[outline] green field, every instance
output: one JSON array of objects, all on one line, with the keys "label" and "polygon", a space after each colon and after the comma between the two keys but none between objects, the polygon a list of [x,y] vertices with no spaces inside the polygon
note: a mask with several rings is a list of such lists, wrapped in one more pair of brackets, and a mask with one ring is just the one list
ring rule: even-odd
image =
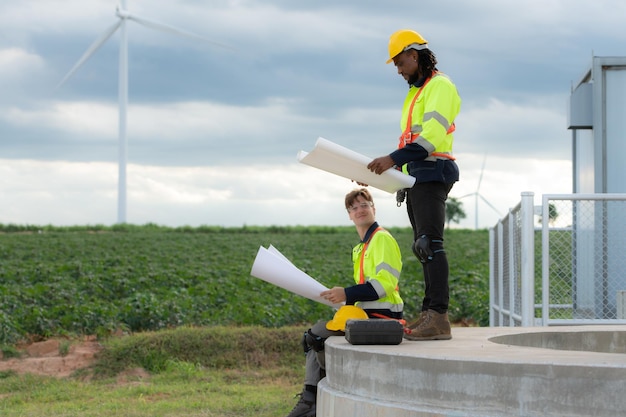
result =
[{"label": "green field", "polygon": [[[33,227],[12,229],[9,225],[0,229],[0,273],[0,343],[12,343],[27,335],[97,334],[104,335],[116,330],[135,331],[156,330],[184,325],[254,325],[276,327],[309,323],[332,314],[330,307],[302,298],[249,275],[258,247],[274,245],[298,267],[328,287],[351,285],[351,249],[359,240],[353,227],[321,227],[165,228],[154,225],[126,226],[110,227],[39,228]],[[451,320],[471,319],[482,325],[488,324],[488,231],[448,230],[446,237],[446,249],[450,258]],[[407,319],[415,316],[423,293],[421,266],[410,250],[412,236],[409,228],[389,229],[398,241],[403,252],[404,267],[401,279],[401,292],[406,304]]]}]

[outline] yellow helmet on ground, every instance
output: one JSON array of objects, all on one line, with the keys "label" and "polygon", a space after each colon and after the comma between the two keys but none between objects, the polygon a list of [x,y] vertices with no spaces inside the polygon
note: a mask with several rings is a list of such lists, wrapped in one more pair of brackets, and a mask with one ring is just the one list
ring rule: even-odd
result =
[{"label": "yellow helmet on ground", "polygon": [[392,34],[390,38],[388,47],[389,51],[389,58],[386,62],[387,64],[392,62],[394,57],[404,51],[410,46],[414,49],[420,50],[421,49],[427,49],[427,41],[418,33],[412,30],[402,29]]},{"label": "yellow helmet on ground", "polygon": [[335,331],[345,331],[346,322],[351,319],[368,319],[368,315],[362,308],[352,305],[344,305],[338,309],[333,318],[333,319],[326,323],[326,327],[328,330]]}]

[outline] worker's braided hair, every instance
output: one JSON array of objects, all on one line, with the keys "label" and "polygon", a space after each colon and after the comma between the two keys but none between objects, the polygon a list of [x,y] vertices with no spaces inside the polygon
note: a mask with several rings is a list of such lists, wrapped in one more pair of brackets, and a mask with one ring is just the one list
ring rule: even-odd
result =
[{"label": "worker's braided hair", "polygon": [[417,50],[418,54],[418,67],[422,74],[430,74],[434,72],[438,71],[436,66],[437,64],[437,60],[435,54],[429,49]]}]

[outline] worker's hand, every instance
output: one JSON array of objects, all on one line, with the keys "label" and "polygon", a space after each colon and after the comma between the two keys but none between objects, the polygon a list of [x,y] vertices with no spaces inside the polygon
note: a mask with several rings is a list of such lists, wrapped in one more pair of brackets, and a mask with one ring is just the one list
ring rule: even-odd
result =
[{"label": "worker's hand", "polygon": [[321,291],[320,296],[334,304],[337,304],[346,301],[345,291],[343,287],[334,287],[330,289],[322,292]]},{"label": "worker's hand", "polygon": [[392,158],[389,155],[385,156],[376,158],[367,165],[367,168],[371,171],[379,175],[390,168],[392,168],[395,164]]}]

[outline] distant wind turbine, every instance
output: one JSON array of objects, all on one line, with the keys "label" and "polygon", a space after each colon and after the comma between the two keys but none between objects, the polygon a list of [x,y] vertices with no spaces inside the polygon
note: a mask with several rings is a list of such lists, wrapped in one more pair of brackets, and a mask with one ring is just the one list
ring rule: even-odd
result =
[{"label": "distant wind turbine", "polygon": [[126,28],[127,20],[131,20],[150,28],[172,33],[200,40],[224,48],[230,48],[225,45],[205,38],[196,34],[175,28],[175,27],[143,18],[130,13],[126,7],[126,0],[120,0],[116,10],[117,22],[103,33],[86,51],[73,67],[58,84],[57,89],[65,84],[82,65],[119,29],[120,32],[119,67],[119,84],[118,88],[119,104],[119,163],[118,186],[118,223],[126,223],[126,176],[127,154],[127,139],[126,135],[127,125],[128,87],[128,40]]},{"label": "distant wind turbine", "polygon": [[486,160],[486,156],[485,154],[483,161],[476,190],[475,192],[459,197],[459,200],[467,197],[474,196],[475,200],[475,229],[478,230],[478,203],[479,199],[481,200],[501,216],[502,215],[497,208],[490,203],[484,196],[480,194],[480,188],[483,176]]}]

